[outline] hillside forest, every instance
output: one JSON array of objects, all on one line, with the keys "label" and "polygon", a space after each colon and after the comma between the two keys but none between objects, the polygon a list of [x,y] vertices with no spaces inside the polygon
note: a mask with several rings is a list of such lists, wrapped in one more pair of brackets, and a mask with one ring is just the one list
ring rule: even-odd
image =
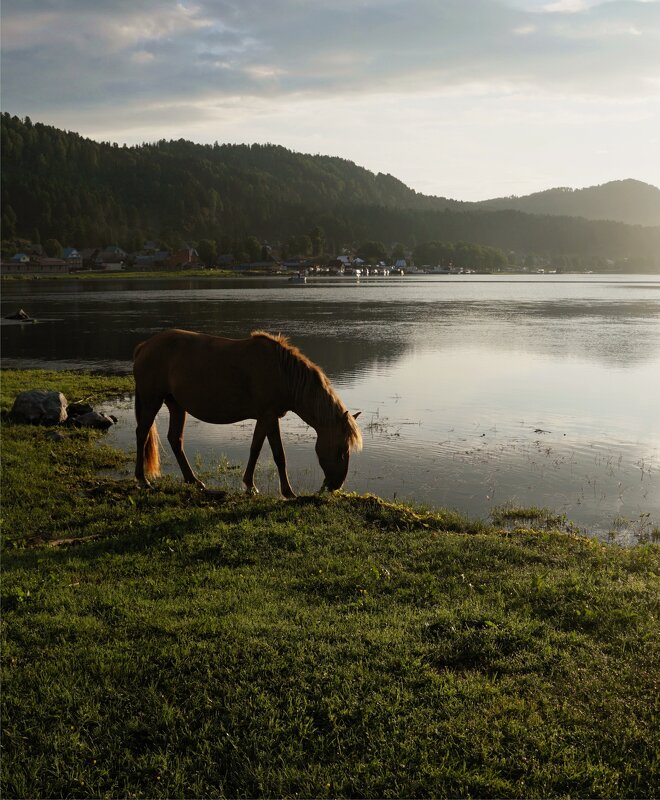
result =
[{"label": "hillside forest", "polygon": [[[475,267],[496,267],[544,259],[560,267],[603,268],[621,271],[660,270],[660,226],[633,225],[611,220],[590,220],[583,217],[528,213],[517,208],[492,207],[419,194],[389,174],[375,174],[341,158],[296,153],[276,145],[195,144],[185,140],[153,142],[131,147],[93,141],[73,133],[4,113],[1,118],[2,162],[2,234],[4,255],[21,241],[40,243],[50,239],[77,248],[117,244],[129,252],[140,250],[145,240],[156,240],[173,250],[188,242],[210,252],[259,252],[265,241],[279,247],[284,256],[319,256],[340,253],[345,248],[390,256],[410,251],[418,263],[445,263],[469,252]],[[630,182],[622,181],[622,187],[630,195]]]}]

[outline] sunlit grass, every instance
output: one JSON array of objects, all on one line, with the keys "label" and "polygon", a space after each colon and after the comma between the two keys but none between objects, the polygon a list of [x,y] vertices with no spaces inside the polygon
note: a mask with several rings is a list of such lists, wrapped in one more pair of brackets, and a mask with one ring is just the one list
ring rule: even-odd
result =
[{"label": "sunlit grass", "polygon": [[69,403],[78,402],[99,403],[106,398],[127,395],[134,391],[134,381],[132,375],[121,375],[107,374],[101,375],[78,371],[63,371],[36,369],[32,370],[0,370],[0,413],[6,414],[10,411],[16,397],[20,392],[35,389],[61,391]]}]

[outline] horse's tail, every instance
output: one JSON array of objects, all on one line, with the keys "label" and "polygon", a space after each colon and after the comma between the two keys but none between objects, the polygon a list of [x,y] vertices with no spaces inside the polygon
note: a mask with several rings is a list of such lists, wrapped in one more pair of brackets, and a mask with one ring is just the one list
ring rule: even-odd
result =
[{"label": "horse's tail", "polygon": [[159,477],[161,473],[160,468],[160,442],[158,433],[155,422],[150,429],[145,443],[144,460],[145,477],[150,478]]},{"label": "horse's tail", "polygon": [[[146,479],[157,477],[161,475],[160,464],[160,441],[155,421],[148,432],[144,447],[144,471]],[[141,403],[139,394],[136,393],[135,400],[135,409],[136,419],[139,425],[141,414]]]}]

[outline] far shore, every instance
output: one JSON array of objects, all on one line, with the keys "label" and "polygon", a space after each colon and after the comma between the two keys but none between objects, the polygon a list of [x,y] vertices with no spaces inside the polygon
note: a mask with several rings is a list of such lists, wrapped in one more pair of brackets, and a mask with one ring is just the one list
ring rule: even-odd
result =
[{"label": "far shore", "polygon": [[[264,270],[232,270],[207,268],[209,269],[140,271],[130,270],[102,271],[85,271],[66,273],[40,274],[42,273],[4,274],[0,275],[1,281],[64,280],[101,280],[124,279],[136,280],[205,278],[216,279],[255,277],[262,278],[289,278],[298,271],[276,272]],[[514,271],[474,270],[467,277],[491,275],[500,277],[523,276],[534,278],[557,277],[580,275],[624,276],[643,275],[653,276],[660,275],[660,271],[631,273],[623,272],[598,272],[579,270],[570,271],[564,270],[560,273],[538,273],[519,270]],[[393,277],[416,277],[424,275],[452,278],[466,276],[441,273],[427,273],[421,270],[417,272],[408,272],[403,276],[389,276]],[[334,277],[339,279],[346,278],[356,279],[356,275],[332,275],[328,273],[313,274],[307,277],[314,278]],[[360,278],[369,279],[380,276],[368,276],[364,275]]]}]

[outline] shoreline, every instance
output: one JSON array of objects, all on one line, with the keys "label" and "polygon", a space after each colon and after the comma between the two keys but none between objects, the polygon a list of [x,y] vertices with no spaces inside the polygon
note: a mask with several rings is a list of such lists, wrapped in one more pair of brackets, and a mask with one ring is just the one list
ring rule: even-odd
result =
[{"label": "shoreline", "polygon": [[[126,399],[134,395],[134,381],[131,371],[121,371],[77,369],[9,368],[1,367],[0,373],[2,388],[2,401],[0,405],[3,423],[9,421],[8,413],[15,395],[29,388],[59,389],[72,402],[93,400],[100,404],[115,399]],[[660,529],[651,518],[644,522],[649,514],[641,514],[637,522],[629,520],[625,542],[621,537],[621,530],[612,530],[607,537],[595,533],[584,523],[579,524],[551,508],[532,506],[524,506],[514,503],[506,502],[493,508],[491,513],[485,519],[470,516],[468,512],[451,512],[464,515],[473,524],[486,529],[510,529],[521,526],[532,529],[539,525],[544,529],[551,527],[562,533],[579,536],[606,546],[629,547],[660,542]],[[393,502],[415,513],[415,509],[422,508],[429,513],[447,513],[446,509],[432,507],[420,502],[416,503],[392,501],[378,498],[381,502],[388,503]],[[123,448],[113,447],[117,455],[128,458],[127,451]],[[166,480],[179,480],[178,472],[174,470],[174,478],[168,476]]]},{"label": "shoreline", "polygon": [[[0,282],[16,282],[40,280],[103,280],[120,279],[137,280],[206,278],[211,279],[269,278],[278,279],[289,279],[296,271],[274,273],[269,271],[249,270],[243,271],[204,269],[197,270],[159,271],[148,272],[138,271],[81,272],[62,274],[43,274],[35,273],[0,275]],[[558,279],[571,276],[620,277],[660,277],[660,270],[634,273],[622,272],[568,271],[541,274],[521,271],[480,271],[476,270],[467,274],[458,274],[423,272],[408,272],[403,275],[390,275],[389,278],[422,277],[449,278],[463,278],[491,276],[496,277],[525,277],[536,280],[549,278]],[[309,275],[307,279],[323,278],[359,280],[369,281],[373,278],[385,279],[381,276],[332,275],[327,273]]]}]

